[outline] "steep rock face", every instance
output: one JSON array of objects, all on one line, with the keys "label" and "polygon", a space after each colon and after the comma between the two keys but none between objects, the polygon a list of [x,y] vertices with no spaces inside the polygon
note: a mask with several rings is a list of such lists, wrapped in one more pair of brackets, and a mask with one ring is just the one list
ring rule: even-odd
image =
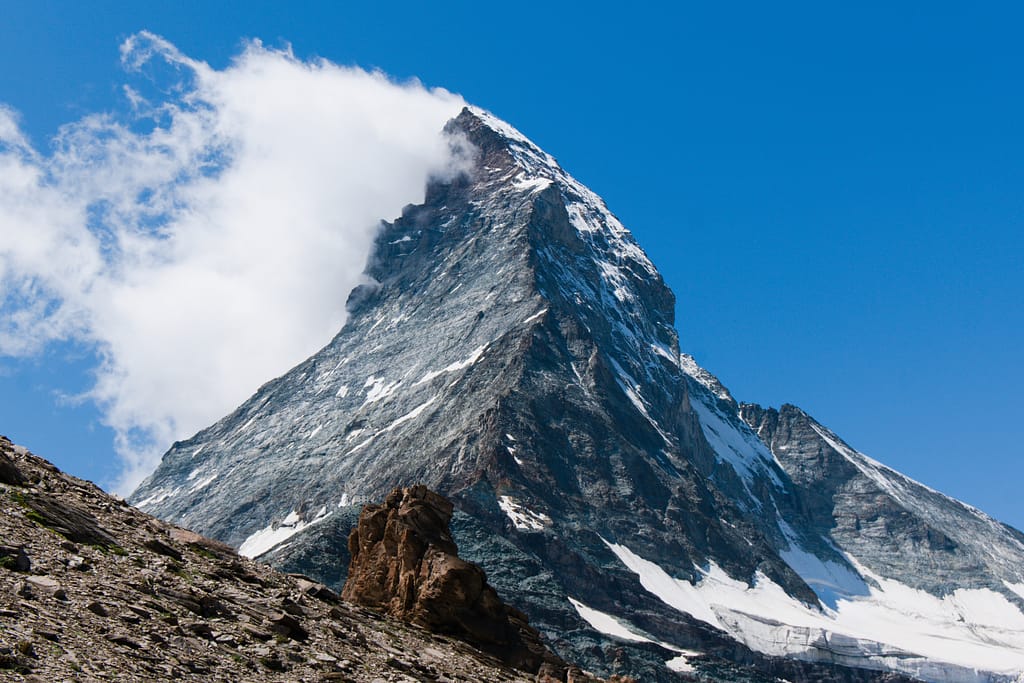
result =
[{"label": "steep rock face", "polygon": [[606,673],[630,673],[644,680],[671,681],[690,674],[721,680],[886,680],[894,670],[922,676],[936,669],[947,680],[969,680],[979,654],[949,664],[935,642],[891,644],[873,633],[885,619],[879,602],[866,626],[837,629],[838,607],[873,596],[870,579],[812,523],[800,489],[748,424],[727,389],[678,349],[671,293],[632,237],[597,197],[521,134],[485,112],[468,109],[448,125],[449,134],[476,150],[474,172],[450,182],[429,184],[424,201],[382,228],[366,273],[371,282],[350,294],[348,323],[322,351],[261,389],[235,412],[171,450],[131,499],[146,510],[228,542],[242,552],[340,585],[349,556],[341,539],[361,504],[397,487],[421,482],[454,500],[453,533],[465,557],[481,565],[502,598],[525,612],[560,655]]},{"label": "steep rock face", "polygon": [[394,490],[381,505],[366,505],[348,541],[351,561],[342,596],[347,600],[421,626],[435,632],[451,634],[466,640],[517,669],[536,673],[544,663],[561,677],[568,667],[544,646],[537,631],[529,626],[525,615],[503,603],[478,566],[460,559],[448,528],[454,508],[450,501],[421,485]]},{"label": "steep rock face", "polygon": [[1024,606],[1023,595],[1006,587],[1021,582],[1024,569],[1024,535],[973,508],[911,480],[854,450],[829,430],[794,405],[784,405],[777,410],[744,403],[741,415],[769,446],[800,491],[800,499],[816,532],[827,537],[873,572],[936,595],[947,595],[959,589],[991,589],[1004,594],[1013,602]]}]

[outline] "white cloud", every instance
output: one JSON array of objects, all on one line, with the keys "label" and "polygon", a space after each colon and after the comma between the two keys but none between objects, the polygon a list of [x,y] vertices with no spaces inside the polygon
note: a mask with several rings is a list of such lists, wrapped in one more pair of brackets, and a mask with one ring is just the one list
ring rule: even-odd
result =
[{"label": "white cloud", "polygon": [[461,161],[440,129],[464,105],[460,97],[414,83],[396,84],[383,75],[321,61],[307,63],[254,41],[223,71],[187,57],[158,36],[141,32],[122,45],[122,61],[130,74],[159,73],[139,85],[158,94],[147,98],[135,87],[124,87],[135,116],[93,115],[63,127],[49,156],[30,148],[12,111],[0,105],[0,354],[28,356],[54,340],[71,339],[94,346],[102,360],[89,398],[97,402],[117,434],[117,449],[125,464],[118,490],[128,491],[155,466],[159,454],[175,439],[186,437],[228,412],[265,381],[287,370],[325,344],[344,322],[346,294],[359,282],[379,220],[397,215],[403,205],[421,201],[428,177],[456,172]]}]

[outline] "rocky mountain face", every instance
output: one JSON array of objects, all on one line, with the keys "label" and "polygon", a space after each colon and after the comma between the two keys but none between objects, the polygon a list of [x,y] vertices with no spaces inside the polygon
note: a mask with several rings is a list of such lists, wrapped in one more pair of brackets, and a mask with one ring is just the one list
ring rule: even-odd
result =
[{"label": "rocky mountain face", "polygon": [[[430,183],[424,201],[383,226],[367,270],[368,283],[350,294],[348,323],[322,351],[261,389],[235,412],[169,451],[157,471],[133,494],[132,501],[155,515],[202,532],[290,571],[300,571],[340,590],[350,558],[347,539],[363,501],[382,498],[395,487],[423,484],[453,499],[452,533],[464,557],[480,564],[502,599],[526,613],[559,655],[605,674],[624,673],[646,680],[827,681],[898,680],[901,675],[956,681],[1013,681],[1024,668],[1016,628],[1024,593],[1024,547],[1004,534],[1005,571],[969,583],[921,584],[875,560],[887,552],[871,524],[852,529],[858,541],[837,541],[823,497],[776,448],[763,426],[710,374],[680,351],[673,318],[674,297],[636,242],[599,199],[517,131],[483,111],[467,109],[446,127],[452,141],[476,154],[474,171],[453,181]],[[913,626],[923,609],[935,623],[923,636]],[[937,501],[923,496],[917,518]],[[933,530],[958,538],[932,519]]]},{"label": "rocky mountain face", "polygon": [[800,491],[800,498],[816,531],[859,560],[867,569],[916,589],[942,596],[960,589],[993,589],[1020,604],[1021,595],[1007,586],[1020,581],[1024,534],[970,507],[914,481],[854,450],[829,430],[795,406],[785,405],[777,410],[744,403],[740,414],[767,444]]},{"label": "rocky mountain face", "polygon": [[[149,517],[87,482],[72,478],[0,436],[0,620],[0,679],[18,681],[106,680],[140,682],[181,679],[235,683],[242,681],[438,681],[476,683],[483,681],[598,682],[594,678],[564,665],[539,676],[507,665],[453,637],[416,627],[350,603],[322,584],[299,575],[286,575],[240,556],[224,544]],[[428,601],[419,601],[418,621],[428,626],[443,624],[447,614],[434,613]],[[355,586],[345,593],[355,602],[368,602]],[[486,631],[486,615],[473,626]]]}]

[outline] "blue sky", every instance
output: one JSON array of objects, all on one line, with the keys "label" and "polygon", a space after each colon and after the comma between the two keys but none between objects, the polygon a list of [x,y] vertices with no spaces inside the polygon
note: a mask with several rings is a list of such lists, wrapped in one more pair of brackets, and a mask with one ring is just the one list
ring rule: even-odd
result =
[{"label": "blue sky", "polygon": [[[160,35],[190,57],[222,70],[251,37],[272,48],[290,44],[298,59],[319,57],[445,88],[513,123],[601,195],[636,236],[676,293],[681,345],[745,401],[798,404],[860,450],[940,490],[1024,528],[1019,492],[1024,473],[1020,386],[1024,386],[1024,237],[1024,103],[1021,13],[1012,3],[961,4],[825,3],[715,3],[703,8],[534,3],[488,7],[481,3],[393,4],[382,10],[372,3],[100,3],[9,3],[0,20],[0,101],[19,113],[22,130],[42,153],[59,126],[95,112],[125,109],[118,46],[143,28]],[[78,475],[106,483],[118,475],[111,436],[94,404],[57,398],[80,393],[93,384],[94,350],[83,344],[51,344],[31,357],[0,359],[0,431]]]}]

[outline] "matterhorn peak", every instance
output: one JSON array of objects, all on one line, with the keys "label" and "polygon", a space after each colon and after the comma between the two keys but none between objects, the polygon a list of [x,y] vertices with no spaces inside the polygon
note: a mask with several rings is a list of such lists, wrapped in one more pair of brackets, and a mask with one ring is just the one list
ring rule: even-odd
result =
[{"label": "matterhorn peak", "polygon": [[[423,201],[382,225],[365,272],[369,282],[350,295],[348,321],[326,347],[279,378],[271,380],[235,411],[172,449],[131,499],[145,510],[233,545],[249,555],[341,588],[349,559],[346,540],[364,501],[381,499],[396,487],[424,484],[453,500],[452,532],[462,556],[482,566],[501,598],[526,614],[560,656],[608,675],[621,673],[652,681],[672,681],[685,672],[721,680],[900,680],[900,676],[951,681],[1009,681],[1024,671],[1024,536],[876,464],[795,409],[770,413],[735,401],[727,388],[680,349],[674,318],[675,298],[639,245],[603,201],[517,130],[481,109],[466,108],[444,128],[472,163],[462,173],[430,182]],[[900,527],[895,546],[882,528]]]}]

